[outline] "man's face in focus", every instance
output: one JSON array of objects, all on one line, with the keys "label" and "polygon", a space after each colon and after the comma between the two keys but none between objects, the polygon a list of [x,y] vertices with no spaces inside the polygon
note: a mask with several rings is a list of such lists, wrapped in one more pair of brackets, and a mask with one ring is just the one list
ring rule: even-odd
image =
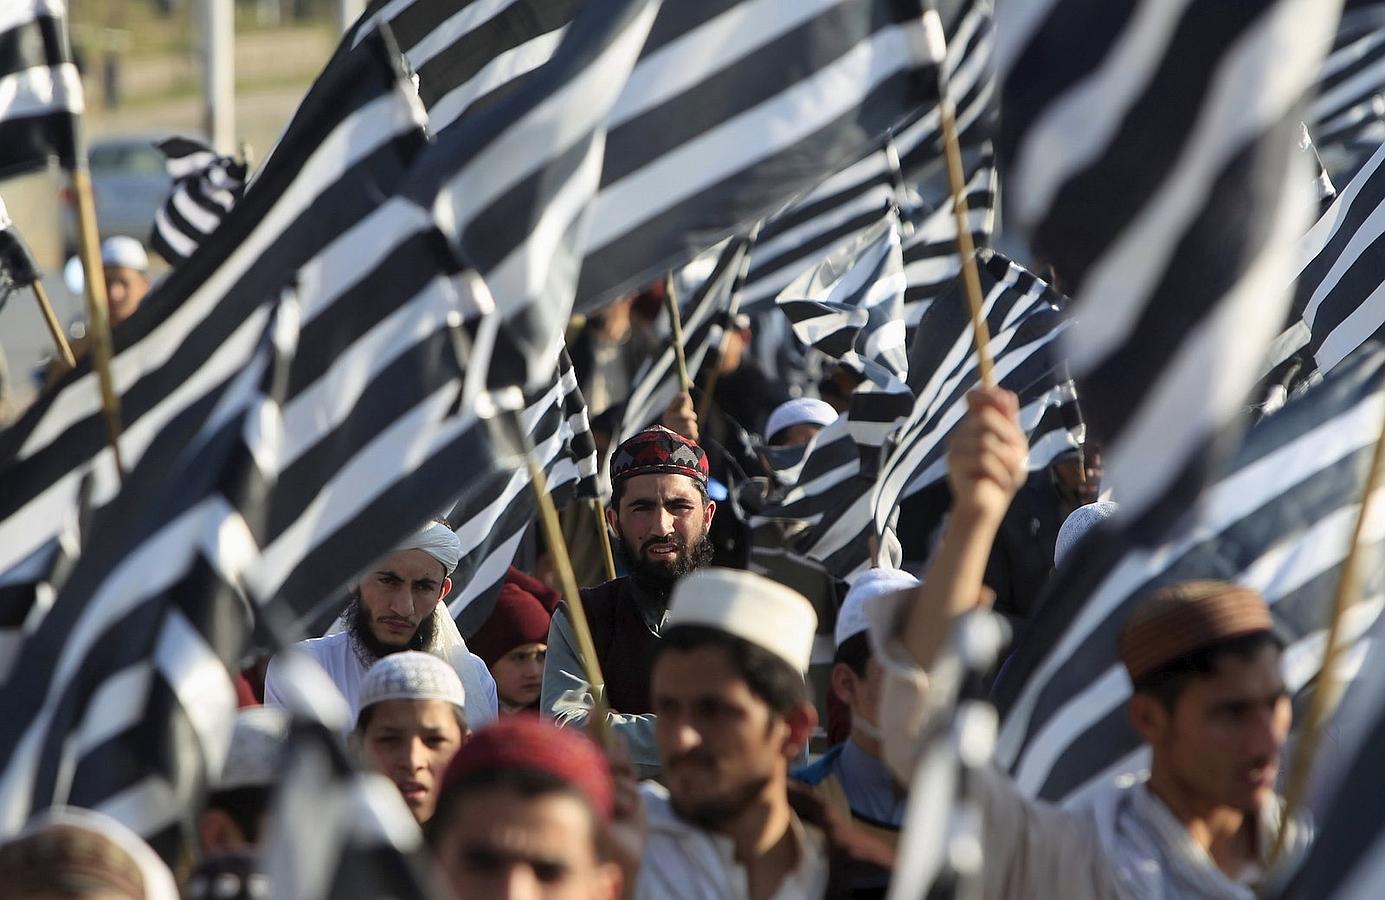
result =
[{"label": "man's face in focus", "polygon": [[633,568],[647,570],[669,584],[695,567],[697,547],[707,535],[716,507],[713,501],[705,500],[692,479],[682,474],[652,473],[626,478],[618,508],[607,513]]},{"label": "man's face in focus", "polygon": [[595,820],[588,807],[574,795],[559,791],[528,798],[507,787],[475,790],[459,801],[446,829],[435,841],[436,854],[456,897],[507,900],[612,900],[619,895],[622,882],[619,866],[599,859]]},{"label": "man's face in focus", "polygon": [[363,578],[359,586],[360,611],[371,634],[382,646],[402,650],[408,648],[423,621],[432,614],[437,602],[451,587],[450,579],[445,576],[443,565],[421,549],[400,550],[386,557]]},{"label": "man's face in focus", "polygon": [[138,308],[149,289],[149,280],[146,274],[137,269],[124,266],[105,266],[103,270],[105,279],[108,299],[110,320],[112,327],[117,326],[130,317]]}]

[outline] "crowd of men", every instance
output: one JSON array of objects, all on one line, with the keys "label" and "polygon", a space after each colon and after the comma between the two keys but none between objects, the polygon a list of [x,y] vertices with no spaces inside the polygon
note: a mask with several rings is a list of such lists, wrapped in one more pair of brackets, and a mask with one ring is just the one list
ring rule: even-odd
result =
[{"label": "crowd of men", "polygon": [[[125,827],[94,812],[56,809],[0,849],[0,883],[13,898],[263,897],[261,858],[291,725],[286,702],[304,657],[322,667],[353,712],[345,743],[361,764],[391,781],[423,833],[442,879],[458,898],[800,898],[884,896],[898,860],[921,851],[907,826],[911,784],[930,730],[947,721],[958,642],[1002,631],[997,613],[1022,628],[1049,568],[1115,506],[1097,498],[1100,472],[1095,452],[1031,476],[1014,394],[976,390],[947,455],[951,506],[921,573],[878,567],[855,579],[823,623],[813,602],[790,587],[746,569],[714,564],[713,523],[733,514],[691,420],[690,397],[677,397],[663,419],[611,450],[609,528],[623,574],[579,592],[603,686],[590,684],[572,607],[544,580],[513,567],[485,623],[465,640],[445,605],[462,550],[446,522],[430,521],[361,573],[332,629],[271,659],[259,686],[253,670],[245,672],[229,757],[211,784],[197,824],[202,860],[180,880]],[[1169,586],[1144,600],[1125,624],[1117,651],[1134,687],[1129,718],[1151,752],[1148,776],[1113,783],[1071,810],[1029,799],[998,769],[986,768],[971,787],[981,806],[984,862],[976,876],[983,897],[1246,898],[1307,847],[1312,827],[1284,814],[1275,781],[1291,714],[1269,609],[1255,591],[1203,580]],[[823,400],[778,402],[762,416],[766,446],[803,445],[836,414]],[[808,675],[821,640],[831,643],[826,696],[815,696]]]}]

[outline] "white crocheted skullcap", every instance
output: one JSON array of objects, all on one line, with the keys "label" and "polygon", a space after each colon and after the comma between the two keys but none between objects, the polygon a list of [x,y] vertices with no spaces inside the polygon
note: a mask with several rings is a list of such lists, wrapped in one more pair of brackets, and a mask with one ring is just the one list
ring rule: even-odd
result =
[{"label": "white crocheted skullcap", "polygon": [[1113,515],[1118,509],[1118,504],[1114,501],[1100,500],[1076,508],[1066,519],[1061,526],[1056,539],[1054,555],[1055,565],[1060,565],[1077,543],[1092,529]]},{"label": "white crocheted skullcap", "polygon": [[111,266],[124,267],[144,272],[149,269],[149,258],[142,244],[134,238],[122,235],[116,235],[106,239],[101,246],[101,260],[103,266]]},{"label": "white crocheted skullcap", "polygon": [[849,638],[868,631],[867,605],[881,596],[918,587],[921,581],[907,571],[891,568],[874,568],[864,572],[853,581],[838,611],[834,632],[834,645],[839,649]]},{"label": "white crocheted skullcap", "polygon": [[228,754],[219,777],[211,784],[212,790],[223,791],[246,787],[262,787],[274,784],[281,770],[290,727],[290,716],[286,710],[276,707],[257,706],[239,710],[236,715]]},{"label": "white crocheted skullcap", "polygon": [[822,427],[829,425],[838,418],[838,413],[831,405],[820,399],[804,397],[792,399],[780,404],[770,413],[765,426],[765,439],[770,442],[780,432],[795,425],[810,424]]},{"label": "white crocheted skullcap", "polygon": [[405,651],[387,655],[372,666],[363,679],[357,713],[379,702],[398,699],[415,700],[438,700],[451,703],[464,713],[465,707],[465,692],[458,673],[449,663],[432,654],[418,651]]},{"label": "white crocheted skullcap", "polygon": [[456,569],[461,555],[461,540],[447,525],[437,522],[429,522],[401,542],[394,548],[395,552],[406,550],[421,550],[442,564],[448,576]]}]

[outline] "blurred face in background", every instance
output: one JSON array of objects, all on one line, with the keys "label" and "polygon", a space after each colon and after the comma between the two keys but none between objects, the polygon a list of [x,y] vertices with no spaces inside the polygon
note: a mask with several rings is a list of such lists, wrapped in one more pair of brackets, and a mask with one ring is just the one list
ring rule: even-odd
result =
[{"label": "blurred face in background", "polygon": [[135,312],[148,292],[150,284],[147,275],[140,270],[124,266],[104,266],[104,271],[109,307],[110,320],[112,327],[119,325]]},{"label": "blurred face in background", "polygon": [[496,683],[498,697],[504,703],[517,708],[529,707],[538,702],[541,691],[547,644],[535,642],[515,647],[497,660],[491,667],[491,673]]}]

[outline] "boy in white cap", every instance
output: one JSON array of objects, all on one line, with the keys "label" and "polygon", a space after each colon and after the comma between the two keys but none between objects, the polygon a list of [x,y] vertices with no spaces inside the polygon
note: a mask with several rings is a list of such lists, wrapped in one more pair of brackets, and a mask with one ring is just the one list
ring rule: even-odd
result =
[{"label": "boy in white cap", "polygon": [[795,398],[779,405],[772,411],[767,419],[764,438],[768,446],[792,447],[807,445],[818,432],[838,418],[838,413],[831,405],[822,400],[814,398]]},{"label": "boy in white cap", "polygon": [[[351,708],[358,708],[364,675],[377,661],[393,653],[414,649],[431,653],[452,665],[465,689],[467,721],[477,728],[496,719],[498,706],[495,683],[483,661],[468,650],[442,599],[451,589],[450,575],[460,559],[460,541],[445,523],[432,521],[400,543],[394,551],[369,568],[352,590],[349,605],[326,636],[301,642],[294,647],[311,655],[329,675]],[[284,676],[277,656],[266,669],[265,704],[282,706],[284,692],[278,681]]]},{"label": "boy in white cap", "polygon": [[839,609],[834,633],[835,653],[831,676],[831,689],[851,711],[851,731],[848,739],[832,748],[815,763],[793,773],[793,779],[813,788],[820,797],[849,817],[860,829],[886,842],[890,847],[896,846],[906,807],[906,793],[884,760],[880,724],[881,689],[884,682],[884,670],[872,654],[869,641],[867,607],[874,607],[879,598],[918,587],[920,581],[909,573],[889,567],[865,571],[852,585]]},{"label": "boy in white cap", "polygon": [[656,716],[655,735],[663,766],[663,786],[649,782],[641,787],[647,816],[646,845],[636,893],[641,898],[820,898],[829,884],[826,842],[823,833],[801,822],[788,803],[789,764],[801,754],[818,720],[803,677],[810,659],[817,618],[810,603],[796,591],[749,572],[712,568],[690,574],[678,583],[654,664],[651,689]]},{"label": "boy in white cap", "polygon": [[278,708],[255,706],[237,711],[227,758],[218,777],[209,786],[207,803],[197,823],[203,858],[253,851],[259,843],[263,824],[269,809],[272,790],[282,766],[289,728],[289,717],[286,711]]},{"label": "boy in white cap", "polygon": [[362,685],[353,740],[372,766],[395,783],[416,820],[422,825],[433,816],[446,767],[469,734],[465,713],[465,690],[453,667],[435,656],[417,651],[406,651],[385,657],[370,669]]},{"label": "boy in white cap", "polygon": [[101,246],[102,264],[108,299],[110,323],[112,327],[118,326],[131,316],[139,307],[150,288],[148,256],[142,244],[137,240],[128,236],[118,235],[106,239]]}]

